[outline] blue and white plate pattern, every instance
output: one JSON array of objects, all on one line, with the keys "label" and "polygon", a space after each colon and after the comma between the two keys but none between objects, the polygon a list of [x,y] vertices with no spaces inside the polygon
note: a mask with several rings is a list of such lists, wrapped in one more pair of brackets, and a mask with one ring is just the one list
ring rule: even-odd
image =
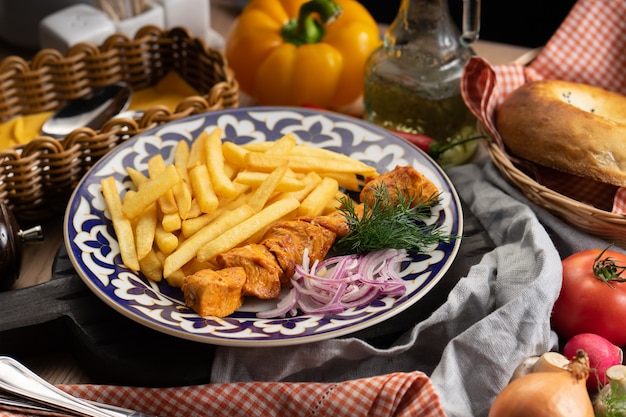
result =
[{"label": "blue and white plate pattern", "polygon": [[96,163],[76,188],[67,207],[64,228],[65,245],[75,268],[89,288],[101,299],[120,313],[146,326],[171,335],[204,343],[233,346],[272,346],[302,344],[346,335],[382,322],[403,311],[423,297],[440,281],[458,253],[461,239],[454,239],[449,243],[441,243],[426,255],[416,256],[404,266],[403,277],[407,283],[407,291],[402,297],[381,299],[369,305],[332,315],[299,315],[295,317],[268,319],[256,319],[256,312],[271,307],[271,302],[250,299],[234,314],[225,318],[202,317],[186,306],[180,289],[170,287],[166,282],[151,282],[123,266],[116,237],[101,192],[100,179],[114,175],[121,195],[133,185],[124,168],[130,167],[146,172],[149,158],[160,152],[167,163],[173,161],[173,151],[180,140],[191,142],[203,131],[221,127],[227,140],[242,143],[257,141],[273,141],[290,132],[302,142],[346,154],[373,166],[381,173],[400,165],[411,165],[428,177],[442,192],[440,205],[436,206],[434,220],[449,234],[461,237],[463,228],[460,201],[448,177],[433,160],[411,144],[381,128],[355,118],[322,111],[283,107],[253,107],[217,111],[194,116],[162,125],[126,141]]}]

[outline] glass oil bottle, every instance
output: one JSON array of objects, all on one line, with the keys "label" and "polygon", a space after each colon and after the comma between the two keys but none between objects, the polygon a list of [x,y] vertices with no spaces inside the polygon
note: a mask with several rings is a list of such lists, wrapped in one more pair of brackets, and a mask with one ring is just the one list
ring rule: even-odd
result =
[{"label": "glass oil bottle", "polygon": [[[477,37],[480,11],[480,0],[464,0],[463,37],[450,17],[447,0],[402,0],[397,16],[385,33],[383,44],[370,56],[365,69],[364,103],[366,120],[390,129],[430,136],[439,147],[477,136],[477,121],[464,102],[459,89],[464,65],[474,53],[470,46]],[[460,144],[441,154],[437,161],[444,166],[457,165],[465,162],[473,156],[477,143],[475,139]]]}]

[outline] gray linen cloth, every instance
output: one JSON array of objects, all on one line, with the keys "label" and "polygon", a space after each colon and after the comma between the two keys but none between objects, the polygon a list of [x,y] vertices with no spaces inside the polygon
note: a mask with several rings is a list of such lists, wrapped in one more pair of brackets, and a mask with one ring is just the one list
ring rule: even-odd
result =
[{"label": "gray linen cloth", "polygon": [[486,416],[495,397],[507,383],[515,367],[526,358],[558,347],[558,339],[550,327],[549,318],[552,306],[560,290],[562,258],[574,252],[589,248],[604,248],[608,243],[575,229],[528,201],[521,192],[505,181],[490,160],[482,159],[477,162],[449,169],[448,174],[461,197],[489,234],[496,248],[485,254],[453,288],[446,301],[427,319],[418,323],[398,339],[391,347],[382,349],[355,338],[335,339],[293,347],[255,348],[221,347],[217,349],[211,377],[212,382],[267,381],[339,381],[399,371],[423,371],[430,376],[440,397],[443,408],[450,417]]}]

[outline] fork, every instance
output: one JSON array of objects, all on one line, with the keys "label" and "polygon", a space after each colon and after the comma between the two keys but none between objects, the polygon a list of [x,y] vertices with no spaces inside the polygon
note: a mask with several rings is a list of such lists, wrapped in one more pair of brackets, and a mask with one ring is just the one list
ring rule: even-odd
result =
[{"label": "fork", "polygon": [[85,417],[155,417],[139,412],[116,407],[107,406],[78,398],[64,392],[41,378],[19,362],[10,357],[0,355],[0,389],[19,397],[24,398],[31,401],[20,402],[15,398],[0,398],[0,402],[17,407],[21,404],[26,408],[30,406],[33,411],[37,407],[32,403],[45,404],[47,411],[61,410]]}]

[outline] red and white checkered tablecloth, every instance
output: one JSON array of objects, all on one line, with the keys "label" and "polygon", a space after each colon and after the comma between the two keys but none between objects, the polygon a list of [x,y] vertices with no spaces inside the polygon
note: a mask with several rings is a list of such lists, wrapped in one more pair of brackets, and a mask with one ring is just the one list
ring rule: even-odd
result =
[{"label": "red and white checkered tablecloth", "polygon": [[[446,417],[429,378],[421,371],[406,373],[396,373],[335,383],[303,383],[255,382],[227,383],[168,388],[148,388],[93,385],[63,385],[58,387],[80,398],[123,407],[161,417],[220,416],[230,417],[275,416],[310,417],[314,416],[351,417],[359,416],[382,417],[398,416],[403,417]],[[0,411],[0,417],[23,417],[23,415]]]},{"label": "red and white checkered tablecloth", "polygon": [[[530,64],[522,63],[517,64],[493,65],[478,57],[472,58],[465,68],[462,83],[462,93],[467,104],[495,140],[503,147],[502,140],[495,127],[495,112],[499,104],[515,89],[527,82],[540,79],[558,79],[589,84],[626,95],[626,2],[619,0],[578,0],[564,21],[539,54]],[[626,190],[558,172],[543,170],[542,183],[552,189],[575,199],[615,213],[626,214]]]}]

